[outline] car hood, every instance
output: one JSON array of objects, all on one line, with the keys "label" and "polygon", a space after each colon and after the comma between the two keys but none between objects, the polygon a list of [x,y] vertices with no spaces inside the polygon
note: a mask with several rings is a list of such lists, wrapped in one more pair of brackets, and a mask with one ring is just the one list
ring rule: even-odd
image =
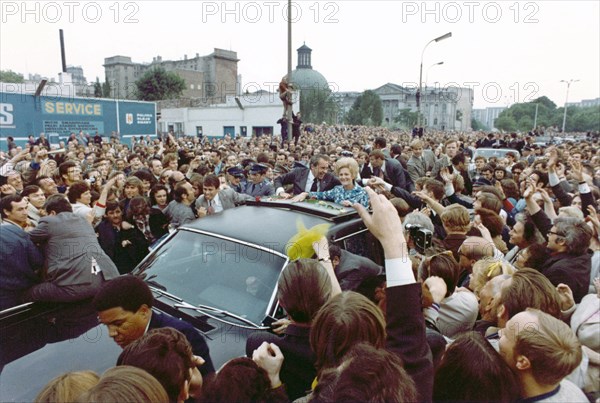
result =
[{"label": "car hood", "polygon": [[0,336],[0,402],[17,402],[32,401],[43,387],[53,378],[68,371],[93,370],[100,373],[114,365],[121,350],[108,335],[107,327],[99,325],[96,313],[90,303],[67,306],[37,306],[33,309],[3,321]]},{"label": "car hood", "polygon": [[[107,369],[114,366],[122,349],[109,337],[107,328],[98,321],[97,314],[89,301],[83,303],[62,305],[36,304],[8,318],[3,318],[0,322],[0,402],[24,402],[33,401],[42,388],[52,379],[66,372],[88,370],[101,374]],[[180,311],[156,301],[160,310],[191,323],[203,334],[209,347],[214,366],[217,370],[230,359],[244,355],[247,336],[255,331],[222,323],[193,312]]]}]

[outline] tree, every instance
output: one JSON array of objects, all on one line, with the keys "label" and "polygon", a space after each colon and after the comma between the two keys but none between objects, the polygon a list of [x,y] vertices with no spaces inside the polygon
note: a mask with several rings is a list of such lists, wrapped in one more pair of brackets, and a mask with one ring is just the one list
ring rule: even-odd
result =
[{"label": "tree", "polygon": [[[568,115],[565,130],[573,132],[600,131],[600,106],[593,106],[591,107],[572,107],[568,108],[567,113]],[[573,111],[572,115],[568,112]]]},{"label": "tree", "polygon": [[168,72],[162,68],[155,68],[146,72],[141,78],[136,81],[137,93],[138,99],[146,101],[152,101],[179,98],[186,87],[185,81],[175,73]]},{"label": "tree", "polygon": [[471,121],[471,128],[475,131],[489,131],[490,129],[488,127],[478,120],[474,118],[472,118]]},{"label": "tree", "polygon": [[[529,103],[518,103],[503,111],[496,120],[494,126],[500,130],[509,131],[528,131],[532,129],[537,107],[537,119],[536,126],[541,127],[561,127],[564,113],[564,107],[557,108],[556,104],[546,97],[542,96]],[[567,109],[566,132],[573,132],[596,131],[600,129],[600,106],[583,108],[574,106]]]},{"label": "tree", "polygon": [[494,123],[494,127],[500,130],[509,131],[515,131],[517,127],[517,123],[515,119],[509,114],[505,114],[503,113],[507,111],[503,111],[499,116],[499,117],[495,119]]},{"label": "tree", "polygon": [[329,124],[336,123],[336,119],[338,111],[338,106],[333,97],[330,88],[325,88],[323,89],[314,89],[302,90],[300,100],[300,111],[302,115],[302,121],[306,123],[315,123],[319,124],[326,121]]},{"label": "tree", "polygon": [[102,96],[105,98],[110,98],[111,96],[111,87],[109,82],[107,78],[106,78],[104,83],[102,85]]},{"label": "tree", "polygon": [[411,108],[407,108],[400,110],[399,114],[394,119],[394,121],[400,124],[402,128],[407,129],[411,129],[416,126],[418,119],[418,112],[411,112]]},{"label": "tree", "polygon": [[346,119],[348,124],[356,125],[375,126],[380,126],[383,119],[383,110],[380,97],[372,90],[366,90],[358,97],[349,111]]},{"label": "tree", "polygon": [[94,84],[94,97],[99,98],[100,96],[101,98],[103,94],[102,91],[102,85],[100,82],[98,77],[97,76],[96,81]]},{"label": "tree", "polygon": [[0,70],[0,82],[11,83],[22,83],[24,82],[24,78],[22,74],[13,72],[12,70]]},{"label": "tree", "polygon": [[542,96],[542,97],[537,98],[530,103],[537,104],[541,104],[543,105],[550,110],[555,110],[557,106],[556,104],[547,97],[546,96]]}]

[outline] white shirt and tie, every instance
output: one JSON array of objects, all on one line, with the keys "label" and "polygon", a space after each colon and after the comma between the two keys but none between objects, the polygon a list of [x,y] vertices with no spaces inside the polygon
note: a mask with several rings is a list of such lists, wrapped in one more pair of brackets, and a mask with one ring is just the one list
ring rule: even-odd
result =
[{"label": "white shirt and tie", "polygon": [[223,207],[221,202],[220,201],[218,193],[212,200],[207,200],[208,206],[208,214],[213,214],[218,213],[223,211]]},{"label": "white shirt and tie", "polygon": [[[316,191],[320,191],[320,188],[318,179],[313,175],[312,171],[309,170],[309,172],[305,188],[306,193],[307,192]],[[312,188],[315,181],[317,181],[316,190]]]}]

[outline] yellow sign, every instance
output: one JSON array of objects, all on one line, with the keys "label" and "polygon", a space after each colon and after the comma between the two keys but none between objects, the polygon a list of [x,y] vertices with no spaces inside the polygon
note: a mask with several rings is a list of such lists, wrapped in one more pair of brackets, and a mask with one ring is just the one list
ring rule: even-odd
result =
[{"label": "yellow sign", "polygon": [[75,115],[92,116],[102,116],[102,105],[94,103],[72,102],[57,102],[46,101],[44,104],[44,113],[51,114]]}]

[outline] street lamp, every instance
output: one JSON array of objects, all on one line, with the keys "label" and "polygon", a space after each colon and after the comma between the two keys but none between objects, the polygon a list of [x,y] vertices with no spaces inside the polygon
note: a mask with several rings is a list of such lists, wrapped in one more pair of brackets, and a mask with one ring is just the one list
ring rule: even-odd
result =
[{"label": "street lamp", "polygon": [[559,81],[567,84],[566,97],[564,109],[563,121],[562,126],[562,131],[563,135],[565,133],[565,129],[567,113],[567,107],[569,91],[570,85],[573,83],[580,81],[581,80],[576,80],[572,79],[568,81],[564,80]]},{"label": "street lamp", "polygon": [[428,78],[429,70],[433,67],[439,65],[443,65],[444,63],[445,62],[441,61],[433,64],[427,68],[426,72],[425,87],[425,91],[427,88]]},{"label": "street lamp", "polygon": [[430,44],[434,42],[439,42],[445,39],[452,37],[452,31],[446,34],[436,38],[428,42],[423,49],[421,57],[420,68],[419,89],[416,95],[416,99],[418,111],[418,127],[422,126],[421,125],[421,104],[420,99],[422,95],[422,83],[423,61],[425,51]]}]

